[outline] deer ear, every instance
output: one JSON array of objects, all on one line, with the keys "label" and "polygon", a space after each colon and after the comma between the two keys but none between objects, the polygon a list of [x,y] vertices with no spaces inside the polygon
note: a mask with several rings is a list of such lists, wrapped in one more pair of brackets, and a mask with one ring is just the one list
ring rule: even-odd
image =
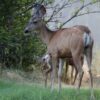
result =
[{"label": "deer ear", "polygon": [[46,9],[43,5],[39,4],[35,4],[33,7],[32,15],[33,14],[34,15],[35,13],[35,16],[42,18],[46,13]]},{"label": "deer ear", "polygon": [[41,17],[43,17],[46,13],[46,8],[42,5],[40,8],[39,12]]}]

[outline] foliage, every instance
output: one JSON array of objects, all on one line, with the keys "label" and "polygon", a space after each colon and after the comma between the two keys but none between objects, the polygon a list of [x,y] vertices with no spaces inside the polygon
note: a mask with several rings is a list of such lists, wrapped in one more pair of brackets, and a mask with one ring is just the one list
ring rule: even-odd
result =
[{"label": "foliage", "polygon": [[23,68],[27,67],[28,66],[33,63],[34,63],[34,58],[43,54],[45,50],[45,47],[37,37],[35,35],[34,37],[30,35],[31,36],[25,36],[24,33],[24,28],[26,23],[30,16],[30,14],[31,13],[27,12],[23,14],[22,13],[26,8],[27,10],[27,5],[31,4],[35,1],[31,0],[0,0],[0,57],[0,62],[6,65],[6,67]]}]

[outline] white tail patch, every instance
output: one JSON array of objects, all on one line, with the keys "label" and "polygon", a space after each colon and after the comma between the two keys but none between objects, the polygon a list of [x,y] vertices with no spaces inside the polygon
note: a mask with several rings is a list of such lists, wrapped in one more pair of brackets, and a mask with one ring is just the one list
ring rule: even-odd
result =
[{"label": "white tail patch", "polygon": [[86,47],[90,45],[91,43],[91,36],[89,34],[85,33],[84,33],[83,37],[84,43],[85,48]]}]

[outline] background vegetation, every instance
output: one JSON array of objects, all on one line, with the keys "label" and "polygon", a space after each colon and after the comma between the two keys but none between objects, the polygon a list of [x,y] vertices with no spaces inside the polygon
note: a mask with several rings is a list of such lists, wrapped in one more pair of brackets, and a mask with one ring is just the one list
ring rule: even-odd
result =
[{"label": "background vegetation", "polygon": [[35,63],[35,58],[42,55],[44,53],[45,49],[45,47],[37,37],[35,35],[34,37],[30,35],[29,36],[25,36],[24,33],[24,28],[30,16],[30,12],[22,13],[27,7],[28,5],[33,3],[35,1],[31,0],[0,0],[0,62],[5,66],[9,68],[20,68],[20,69],[28,67],[31,64]]}]

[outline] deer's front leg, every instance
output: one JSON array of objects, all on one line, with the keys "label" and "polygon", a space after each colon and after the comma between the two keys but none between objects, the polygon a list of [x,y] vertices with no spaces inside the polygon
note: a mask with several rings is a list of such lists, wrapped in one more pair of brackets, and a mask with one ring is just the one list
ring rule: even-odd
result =
[{"label": "deer's front leg", "polygon": [[61,83],[62,71],[64,63],[63,59],[59,59],[59,63],[58,76],[58,89],[59,93],[61,89]]},{"label": "deer's front leg", "polygon": [[56,74],[57,64],[57,57],[52,57],[52,65],[51,78],[51,91],[55,90],[54,89],[54,82],[56,78]]}]

